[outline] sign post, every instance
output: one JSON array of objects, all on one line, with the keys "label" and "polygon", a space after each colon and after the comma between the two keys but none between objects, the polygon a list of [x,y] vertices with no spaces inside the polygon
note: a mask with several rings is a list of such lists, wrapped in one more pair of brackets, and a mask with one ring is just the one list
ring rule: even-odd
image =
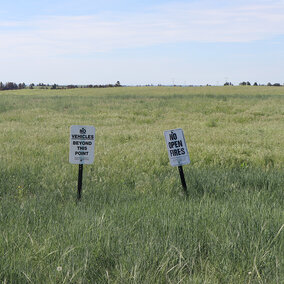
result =
[{"label": "sign post", "polygon": [[188,151],[184,136],[183,130],[180,128],[177,129],[169,130],[164,131],[164,134],[168,152],[169,159],[172,166],[177,166],[179,170],[180,177],[183,189],[186,196],[188,197],[188,192],[186,183],[182,166],[190,163],[190,160]]},{"label": "sign post", "polygon": [[70,141],[69,162],[72,164],[79,164],[78,181],[78,190],[77,197],[80,201],[82,194],[83,169],[83,164],[92,164],[94,161],[94,154],[95,132],[95,126],[90,126],[72,125],[70,129]]},{"label": "sign post", "polygon": [[83,170],[83,164],[79,164],[78,180],[78,186],[77,199],[80,200],[81,198],[82,186]]}]

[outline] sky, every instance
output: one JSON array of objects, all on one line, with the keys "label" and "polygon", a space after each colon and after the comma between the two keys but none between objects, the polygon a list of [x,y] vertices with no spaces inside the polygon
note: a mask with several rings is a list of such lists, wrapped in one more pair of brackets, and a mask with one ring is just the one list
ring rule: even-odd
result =
[{"label": "sky", "polygon": [[214,0],[191,0],[187,1],[145,0],[141,1],[119,0],[40,0],[0,0],[0,82],[10,82],[72,84],[105,84],[119,82],[123,85],[167,84],[196,85],[203,84],[220,85],[227,81],[237,84],[243,81],[263,83],[284,83],[284,0]]}]

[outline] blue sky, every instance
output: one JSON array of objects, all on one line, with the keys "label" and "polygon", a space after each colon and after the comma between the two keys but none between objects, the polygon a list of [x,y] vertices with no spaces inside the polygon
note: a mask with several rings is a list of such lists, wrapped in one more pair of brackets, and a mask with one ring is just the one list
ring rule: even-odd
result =
[{"label": "blue sky", "polygon": [[156,0],[133,1],[125,0],[118,1],[62,0],[46,0],[4,1],[0,0],[0,81],[5,82],[9,81],[30,83],[87,84],[113,83],[118,80],[123,84],[131,85],[142,84],[222,84],[227,80],[237,84],[242,81],[248,81],[261,83],[274,82],[284,83],[283,71],[284,65],[284,0],[244,0],[231,1],[215,0],[170,1]]}]

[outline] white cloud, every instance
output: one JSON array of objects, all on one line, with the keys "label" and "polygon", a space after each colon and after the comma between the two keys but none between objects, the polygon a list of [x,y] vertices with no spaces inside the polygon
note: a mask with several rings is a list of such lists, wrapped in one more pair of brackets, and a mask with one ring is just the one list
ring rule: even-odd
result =
[{"label": "white cloud", "polygon": [[23,22],[0,21],[1,40],[0,45],[0,57],[35,56],[41,57],[79,54],[89,54],[95,52],[104,52],[119,48],[143,47],[158,44],[193,41],[204,42],[245,42],[265,39],[284,34],[284,1],[268,1],[248,2],[248,4],[231,4],[238,1],[232,1],[230,5],[216,8],[211,2],[199,1],[192,4],[186,3],[174,3],[157,7],[150,13],[141,13],[118,15],[111,14],[80,16],[59,16],[38,18]]}]

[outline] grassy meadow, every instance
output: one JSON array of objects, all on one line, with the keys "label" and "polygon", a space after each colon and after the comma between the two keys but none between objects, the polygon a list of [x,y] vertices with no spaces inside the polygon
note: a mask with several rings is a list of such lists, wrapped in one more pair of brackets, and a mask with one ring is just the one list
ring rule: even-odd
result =
[{"label": "grassy meadow", "polygon": [[[284,87],[227,87],[128,87],[99,89],[37,90],[0,91],[0,283],[190,283],[284,283],[284,192]],[[84,166],[83,193],[81,202],[76,202],[78,166],[68,163],[70,125],[76,124],[96,126],[95,164]],[[188,200],[183,196],[178,171],[169,165],[163,131],[175,128],[183,128],[192,164],[183,167],[189,192]]]}]

